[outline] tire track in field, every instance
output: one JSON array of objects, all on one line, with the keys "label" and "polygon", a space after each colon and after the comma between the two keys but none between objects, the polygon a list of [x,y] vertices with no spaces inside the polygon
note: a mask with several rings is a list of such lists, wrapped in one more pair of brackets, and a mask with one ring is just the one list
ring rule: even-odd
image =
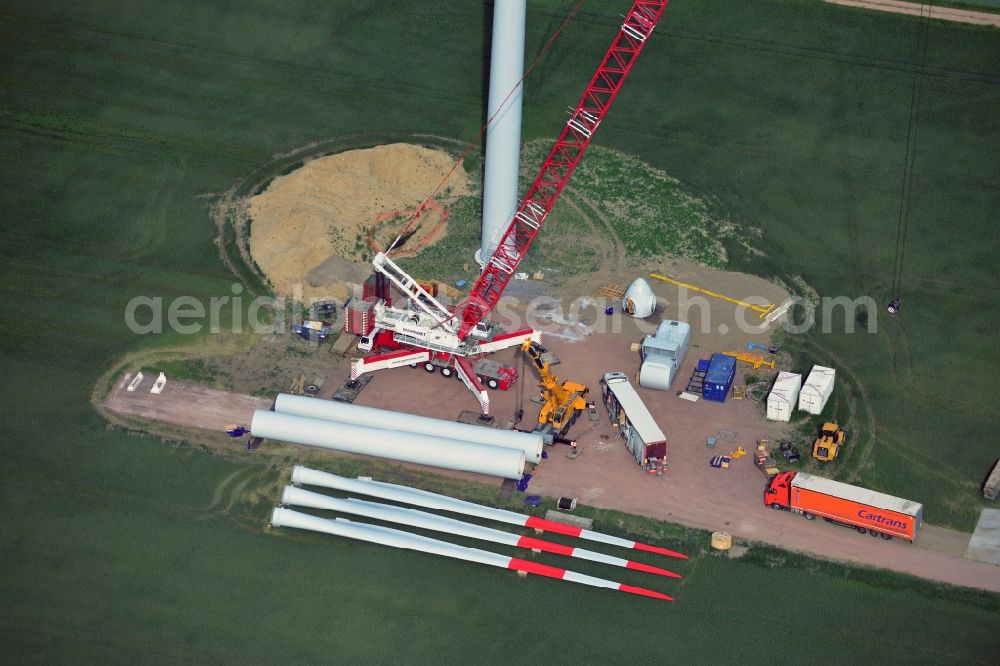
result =
[{"label": "tire track in field", "polygon": [[101,627],[106,633],[95,632],[92,622],[93,618],[83,614],[78,615],[77,622],[59,621],[44,617],[40,611],[33,618],[30,613],[16,614],[8,611],[0,613],[0,626],[15,627],[20,637],[26,638],[32,635],[36,637],[35,646],[54,640],[93,645],[99,648],[107,648],[110,640],[115,644],[127,645],[148,655],[170,656],[179,662],[190,663],[219,663],[237,658],[242,655],[212,647],[202,648],[181,644],[165,635],[153,631],[141,637],[133,631],[122,631],[105,617],[101,617]]},{"label": "tire track in field", "polygon": [[863,409],[865,422],[868,430],[868,437],[858,442],[860,454],[859,462],[847,475],[847,480],[857,482],[860,477],[860,471],[869,467],[877,443],[878,431],[878,422],[871,404],[871,400],[867,390],[851,367],[839,356],[835,354],[815,339],[807,339],[807,344],[816,348],[837,365],[838,371],[847,375],[849,380],[856,388],[861,397],[859,401]]},{"label": "tire track in field", "polygon": [[239,469],[230,474],[217,484],[210,503],[201,512],[200,519],[205,520],[221,516],[228,516],[232,514],[234,508],[246,494],[247,488],[253,484],[257,484],[270,473],[268,468],[259,468],[249,467],[243,469]]},{"label": "tire track in field", "polygon": [[936,406],[946,407],[950,411],[991,421],[1000,421],[1000,413],[988,407],[979,407],[971,402],[943,396],[917,379],[914,369],[913,357],[909,341],[909,336],[901,322],[895,321],[899,331],[897,335],[886,332],[885,339],[894,383],[914,401]]},{"label": "tire track in field", "polygon": [[[1000,413],[988,408],[977,408],[969,402],[945,397],[918,380],[914,368],[913,356],[908,334],[900,317],[878,320],[884,324],[877,333],[884,339],[893,383],[903,393],[915,402],[947,407],[951,411],[991,421],[1000,421]],[[867,295],[878,293],[883,284],[880,280],[867,285],[861,292]],[[893,333],[890,326],[896,326],[897,332]],[[935,280],[925,280],[931,283]]]},{"label": "tire track in field", "polygon": [[139,215],[137,221],[140,232],[131,244],[130,253],[150,252],[161,247],[167,234],[167,229],[170,223],[168,216],[171,205],[177,192],[178,186],[187,170],[188,157],[182,157],[172,163],[161,165],[155,185],[148,195],[147,204]]},{"label": "tire track in field", "polygon": [[226,494],[226,490],[240,475],[247,470],[242,469],[238,469],[233,472],[221,480],[217,485],[209,503],[203,510],[210,511],[221,505]]},{"label": "tire track in field", "polygon": [[595,202],[573,188],[565,188],[594,214],[600,222],[603,229],[603,233],[598,232],[604,243],[608,244],[613,255],[611,262],[611,271],[619,271],[624,267],[627,257],[625,247],[620,237],[617,233],[611,220],[603,213]]},{"label": "tire track in field", "polygon": [[935,450],[926,446],[926,441],[918,440],[912,444],[903,439],[891,438],[889,441],[893,454],[912,467],[919,468],[924,475],[934,483],[954,489],[956,491],[943,494],[941,500],[942,505],[957,515],[966,515],[975,518],[980,502],[977,483],[970,483],[960,470],[953,467],[946,470],[939,460],[926,452]]},{"label": "tire track in field", "polygon": [[607,236],[594,220],[597,213],[581,196],[577,202],[577,193],[566,193],[571,195],[565,198],[566,204],[577,213],[590,231],[596,245],[600,247],[602,255],[601,261],[602,265],[611,266],[611,270],[618,270],[621,265],[621,253],[617,252],[614,241],[608,241]]},{"label": "tire track in field", "polygon": [[[111,30],[97,26],[63,20],[56,20],[0,11],[0,24],[16,25],[19,34],[30,32],[42,35],[52,43],[61,44],[60,49],[70,54],[80,51],[93,51],[95,39],[101,43],[109,57],[114,57],[116,48],[131,57],[142,52],[161,62],[170,57],[187,59],[195,63],[212,67],[228,66],[245,70],[249,79],[256,79],[266,72],[285,82],[292,76],[307,80],[326,82],[334,80],[388,99],[401,94],[411,98],[428,100],[479,109],[481,99],[467,91],[457,97],[454,90],[428,85],[428,80],[414,81],[412,77],[401,76],[394,78],[375,76],[369,71],[363,71],[359,78],[359,70],[322,67],[257,56],[246,55],[219,48]],[[70,44],[74,39],[78,48],[71,48]]]},{"label": "tire track in field", "polygon": [[[3,482],[9,486],[22,488],[26,493],[48,492],[49,485],[59,492],[105,498],[110,501],[132,506],[141,505],[168,516],[176,517],[180,514],[199,520],[222,516],[230,516],[249,485],[266,477],[272,470],[267,466],[251,464],[231,473],[218,483],[208,503],[200,506],[156,498],[151,496],[125,492],[119,492],[100,486],[80,484],[71,485],[42,476],[37,476],[32,480],[17,478],[4,478]],[[262,489],[268,488],[267,484],[261,484]]]}]

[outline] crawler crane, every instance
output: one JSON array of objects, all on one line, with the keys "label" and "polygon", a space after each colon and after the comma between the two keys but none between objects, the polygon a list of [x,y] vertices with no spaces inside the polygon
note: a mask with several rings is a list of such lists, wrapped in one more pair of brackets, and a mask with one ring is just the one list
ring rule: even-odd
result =
[{"label": "crawler crane", "polygon": [[[382,285],[373,297],[373,329],[367,332],[362,349],[372,354],[352,362],[351,379],[371,371],[405,365],[439,368],[444,376],[457,375],[476,397],[484,415],[489,414],[489,397],[474,367],[475,362],[488,353],[515,346],[540,342],[540,334],[531,328],[503,334],[489,323],[488,318],[541,229],[549,213],[579,162],[666,7],[667,1],[636,0],[625,17],[620,29],[534,181],[490,255],[468,298],[452,311],[447,308],[381,251],[373,258],[373,267]],[[392,307],[387,280],[403,294],[407,308]]]}]

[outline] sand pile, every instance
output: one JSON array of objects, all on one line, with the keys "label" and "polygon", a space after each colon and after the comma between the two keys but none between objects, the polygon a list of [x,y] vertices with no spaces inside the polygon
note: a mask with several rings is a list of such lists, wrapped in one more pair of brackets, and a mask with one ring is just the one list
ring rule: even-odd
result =
[{"label": "sand pile", "polygon": [[[303,298],[344,298],[347,294],[346,283],[362,281],[370,272],[370,267],[365,261],[369,231],[378,220],[376,242],[395,237],[415,210],[451,170],[455,160],[447,152],[409,144],[392,144],[368,149],[351,151],[313,160],[292,173],[275,179],[266,190],[249,200],[251,255],[279,294],[292,295],[300,284]],[[446,207],[455,197],[470,194],[466,172],[459,166],[442,188],[435,205],[422,219],[407,247],[426,246],[444,234]]]}]

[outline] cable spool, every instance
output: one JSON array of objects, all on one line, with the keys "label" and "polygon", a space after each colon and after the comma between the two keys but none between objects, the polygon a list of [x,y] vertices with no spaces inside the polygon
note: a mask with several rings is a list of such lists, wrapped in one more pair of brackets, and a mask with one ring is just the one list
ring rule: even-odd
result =
[{"label": "cable spool", "polygon": [[711,547],[716,550],[725,551],[730,549],[732,545],[732,538],[730,534],[726,532],[713,532],[711,536]]}]

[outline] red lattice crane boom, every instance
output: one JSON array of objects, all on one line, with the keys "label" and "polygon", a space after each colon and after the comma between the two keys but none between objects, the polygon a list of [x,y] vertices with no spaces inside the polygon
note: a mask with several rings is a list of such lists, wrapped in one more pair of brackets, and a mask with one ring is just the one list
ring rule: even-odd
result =
[{"label": "red lattice crane boom", "polygon": [[536,178],[483,269],[466,302],[454,312],[461,318],[457,336],[462,340],[492,311],[540,230],[543,223],[576,167],[597,129],[617,95],[637,58],[667,5],[667,1],[636,0],[626,16],[619,32],[607,52]]}]

